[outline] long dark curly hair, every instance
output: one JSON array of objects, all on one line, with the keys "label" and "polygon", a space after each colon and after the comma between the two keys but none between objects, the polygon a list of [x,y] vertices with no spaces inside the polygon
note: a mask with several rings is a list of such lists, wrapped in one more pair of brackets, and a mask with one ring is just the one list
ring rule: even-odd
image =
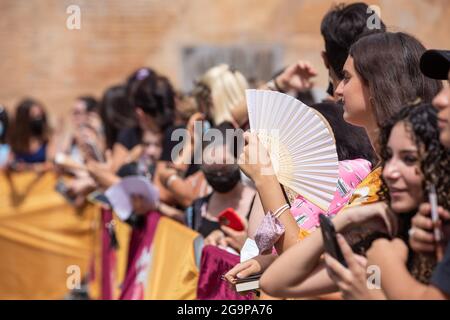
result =
[{"label": "long dark curly hair", "polygon": [[[433,184],[435,186],[438,200],[438,204],[446,209],[450,209],[450,152],[440,143],[439,136],[439,131],[437,123],[437,111],[429,103],[416,103],[404,107],[383,126],[380,130],[380,148],[381,166],[383,167],[388,159],[387,144],[393,128],[398,122],[404,122],[418,150],[419,155],[420,169],[423,176],[422,189],[425,197],[419,201],[426,201],[427,195],[430,191]],[[436,264],[436,258],[432,255],[418,254],[409,249],[407,265],[408,269],[415,278],[423,283],[428,284],[433,270]],[[411,221],[418,208],[414,208],[411,212],[398,215],[398,228],[396,236],[404,240],[409,248],[408,237],[408,231],[411,226]],[[382,183],[379,192],[380,199],[385,200],[390,204],[391,201],[388,188],[385,180],[381,177]]]},{"label": "long dark curly hair", "polygon": [[[435,186],[438,200],[438,204],[446,209],[450,209],[450,152],[441,143],[439,139],[439,131],[437,121],[437,111],[431,104],[425,103],[416,103],[416,104],[405,106],[381,128],[380,135],[380,149],[381,165],[383,168],[388,158],[387,145],[393,127],[400,122],[404,122],[419,152],[420,169],[424,178],[422,187],[426,196],[429,193],[433,184]],[[382,177],[382,185],[379,192],[380,198],[387,200],[390,205],[390,198],[387,185]],[[427,199],[421,199],[423,202]]]}]

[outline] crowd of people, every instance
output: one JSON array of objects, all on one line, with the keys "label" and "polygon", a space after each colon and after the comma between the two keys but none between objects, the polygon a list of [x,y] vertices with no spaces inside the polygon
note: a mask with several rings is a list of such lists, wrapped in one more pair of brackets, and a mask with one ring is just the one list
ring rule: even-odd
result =
[{"label": "crowd of people", "polygon": [[[140,227],[148,212],[155,211],[193,229],[203,236],[205,245],[217,246],[240,257],[240,262],[223,276],[231,288],[241,279],[260,274],[260,299],[317,297],[340,292],[343,299],[450,299],[450,87],[450,51],[428,50],[414,36],[401,32],[389,32],[382,21],[379,28],[369,29],[367,25],[367,5],[363,3],[333,6],[324,16],[320,28],[324,43],[321,54],[330,79],[327,98],[322,101],[303,100],[314,86],[315,69],[308,61],[300,60],[286,67],[257,89],[273,90],[292,95],[302,100],[326,119],[334,135],[339,163],[339,178],[333,200],[326,212],[301,195],[288,193],[274,175],[261,174],[271,161],[267,151],[255,162],[250,161],[252,151],[264,149],[250,131],[245,96],[249,84],[241,73],[224,64],[212,67],[196,83],[192,92],[184,94],[174,88],[168,78],[151,68],[143,67],[134,72],[120,84],[107,88],[100,100],[88,95],[76,98],[71,109],[70,130],[61,122],[52,127],[44,104],[32,98],[22,100],[9,116],[5,107],[0,107],[0,167],[8,174],[22,171],[53,172],[70,177],[65,194],[73,207],[82,208],[88,203],[88,195],[94,191],[103,192],[128,176],[145,176],[159,190],[159,202],[152,202],[140,195],[131,195],[133,209],[127,221],[134,228]],[[331,218],[345,263],[326,252],[319,218],[321,214]],[[235,132],[233,144],[228,139],[206,141],[201,137],[212,128],[224,136],[229,131]],[[237,217],[239,227],[223,224],[222,213],[231,211],[231,218]],[[178,150],[179,140],[174,138],[177,129],[184,129],[189,137]],[[380,276],[373,286],[368,284],[373,265]],[[438,207],[433,209],[429,194],[436,194]],[[194,161],[199,149],[202,161]],[[439,219],[432,218],[432,211],[437,211]]]}]

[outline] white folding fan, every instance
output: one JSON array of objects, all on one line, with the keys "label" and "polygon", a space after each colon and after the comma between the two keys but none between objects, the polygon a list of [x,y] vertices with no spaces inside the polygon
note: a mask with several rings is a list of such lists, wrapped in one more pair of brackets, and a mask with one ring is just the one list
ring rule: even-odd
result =
[{"label": "white folding fan", "polygon": [[269,153],[275,173],[279,182],[307,199],[326,212],[335,194],[339,175],[338,160],[333,132],[328,123],[321,114],[291,96],[274,91],[249,89],[245,91],[251,132],[257,133],[259,139]]}]

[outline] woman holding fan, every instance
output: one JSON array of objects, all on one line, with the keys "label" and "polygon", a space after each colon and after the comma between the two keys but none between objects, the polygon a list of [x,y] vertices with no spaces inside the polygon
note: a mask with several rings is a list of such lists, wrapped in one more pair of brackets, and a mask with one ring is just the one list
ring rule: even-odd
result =
[{"label": "woman holding fan", "polygon": [[[392,33],[388,32],[366,36],[357,41],[351,48],[349,56],[344,67],[344,78],[334,93],[344,101],[344,118],[347,122],[364,127],[375,150],[379,153],[379,128],[405,104],[419,97],[424,101],[431,101],[434,95],[439,91],[440,83],[422,76],[419,69],[419,59],[425,49],[421,43],[413,37],[403,33]],[[261,279],[261,287],[270,294],[278,296],[307,296],[336,291],[336,287],[329,277],[320,258],[323,251],[323,245],[321,231],[315,232],[297,245],[299,230],[291,214],[286,210],[278,219],[285,228],[284,234],[276,245],[280,253],[294,245],[295,246],[274,262]],[[381,168],[377,167],[358,187],[345,210],[334,218],[336,229],[341,230],[351,225],[356,226],[366,221],[380,216],[387,224],[389,229],[391,218],[386,212],[386,204],[378,202],[377,192],[381,183]],[[258,139],[253,139],[245,148],[241,158],[243,171],[255,181],[265,212],[274,212],[287,203],[275,175],[261,175],[262,164],[249,164],[250,151],[258,146]],[[245,266],[241,266],[240,270],[231,270],[227,277],[231,282],[235,276],[247,269],[257,270],[268,265],[262,266],[254,260]],[[285,272],[287,266],[298,271],[297,273],[289,273]],[[372,224],[373,230],[381,230],[382,224]],[[362,243],[364,247],[370,247],[370,243]],[[245,137],[250,141],[250,133]],[[392,61],[391,65],[385,62]]]}]

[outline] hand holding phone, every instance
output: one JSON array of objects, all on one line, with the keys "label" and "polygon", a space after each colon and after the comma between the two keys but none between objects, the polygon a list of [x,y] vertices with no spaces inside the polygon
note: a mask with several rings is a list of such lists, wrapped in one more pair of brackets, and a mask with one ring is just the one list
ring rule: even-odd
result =
[{"label": "hand holding phone", "polygon": [[236,231],[243,231],[245,228],[245,226],[238,214],[233,208],[228,208],[221,212],[218,217],[220,225],[224,225]]},{"label": "hand holding phone", "polygon": [[339,245],[337,241],[336,232],[333,224],[331,220],[326,216],[320,213],[319,217],[322,233],[325,251],[347,268],[346,262]]}]

